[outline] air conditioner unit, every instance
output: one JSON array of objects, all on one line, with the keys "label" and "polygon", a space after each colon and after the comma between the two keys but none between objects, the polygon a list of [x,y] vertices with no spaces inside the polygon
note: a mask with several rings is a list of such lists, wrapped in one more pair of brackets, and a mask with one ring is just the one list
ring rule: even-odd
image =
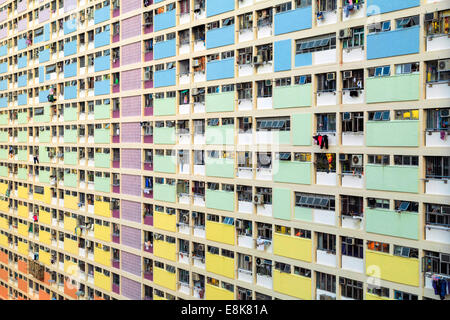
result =
[{"label": "air conditioner unit", "polygon": [[353,155],[352,158],[352,166],[362,166],[362,164],[363,160],[362,155]]},{"label": "air conditioner unit", "polygon": [[258,54],[259,55],[254,56],[253,59],[253,64],[256,65],[262,64],[262,56]]},{"label": "air conditioner unit", "polygon": [[344,79],[348,79],[352,77],[352,71],[344,71],[343,76]]},{"label": "air conditioner unit", "polygon": [[351,120],[352,118],[352,114],[349,112],[344,112],[343,115],[343,120]]},{"label": "air conditioner unit", "polygon": [[152,75],[151,71],[145,71],[144,76],[144,80],[147,81],[152,80]]},{"label": "air conditioner unit", "polygon": [[199,60],[200,59],[194,59],[193,61],[193,65],[194,67],[198,67],[200,65]]},{"label": "air conditioner unit", "polygon": [[345,29],[341,29],[339,32],[339,39],[341,39],[348,38],[352,36],[353,30],[351,28],[347,28]]},{"label": "air conditioner unit", "polygon": [[195,273],[192,274],[193,281],[200,281],[200,275]]},{"label": "air conditioner unit", "polygon": [[199,3],[196,3],[194,6],[194,11],[197,11],[201,9],[199,8],[201,8]]},{"label": "air conditioner unit", "polygon": [[187,216],[186,214],[182,216],[182,222],[187,223],[188,223],[188,219],[189,221],[188,216],[188,214]]},{"label": "air conditioner unit", "polygon": [[204,182],[200,182],[199,184],[200,188],[204,188],[205,184]]},{"label": "air conditioner unit", "polygon": [[198,248],[199,251],[204,251],[204,245],[203,244],[199,244],[197,248]]},{"label": "air conditioner unit", "polygon": [[192,212],[192,218],[195,218],[193,219],[197,218],[198,214],[197,212]]},{"label": "air conditioner unit", "polygon": [[192,91],[192,96],[198,95],[199,93],[197,88],[193,88]]},{"label": "air conditioner unit", "polygon": [[346,243],[349,244],[354,245],[355,243],[355,239],[353,238],[346,238]]},{"label": "air conditioner unit", "polygon": [[241,220],[236,220],[236,228],[238,229],[242,229],[243,227],[243,221]]},{"label": "air conditioner unit", "polygon": [[271,86],[272,85],[272,81],[270,80],[265,80],[265,86]]},{"label": "air conditioner unit", "polygon": [[335,73],[327,73],[327,81],[335,80]]},{"label": "air conditioner unit", "polygon": [[336,299],[331,296],[324,294],[322,294],[319,296],[320,300],[334,300]]},{"label": "air conditioner unit", "polygon": [[339,154],[339,160],[342,161],[347,161],[348,159],[348,154]]},{"label": "air conditioner unit", "polygon": [[260,258],[256,258],[256,264],[257,266],[261,266],[262,264],[262,262]]},{"label": "air conditioner unit", "polygon": [[429,22],[434,20],[438,20],[438,12],[436,11],[437,12],[427,13],[425,15],[425,22]]},{"label": "air conditioner unit", "polygon": [[244,53],[251,53],[252,52],[252,48],[250,47],[248,47],[244,49]]},{"label": "air conditioner unit", "polygon": [[450,109],[441,109],[440,112],[440,116],[446,118],[444,117],[449,117],[450,115]]},{"label": "air conditioner unit", "polygon": [[242,88],[242,83],[238,83],[236,86],[237,90],[241,90]]},{"label": "air conditioner unit", "polygon": [[438,63],[438,70],[439,72],[446,71],[450,70],[450,59],[447,59],[443,60],[439,60]]},{"label": "air conditioner unit", "polygon": [[253,203],[257,205],[260,204],[264,204],[264,198],[262,194],[257,194],[254,196]]}]

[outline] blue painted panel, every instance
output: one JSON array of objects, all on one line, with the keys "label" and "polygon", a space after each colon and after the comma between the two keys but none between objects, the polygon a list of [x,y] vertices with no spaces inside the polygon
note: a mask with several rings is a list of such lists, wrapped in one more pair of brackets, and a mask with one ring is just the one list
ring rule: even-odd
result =
[{"label": "blue painted panel", "polygon": [[64,44],[64,56],[66,57],[70,55],[76,54],[77,52],[77,41],[75,40]]},{"label": "blue painted panel", "polygon": [[301,8],[284,12],[278,13],[274,16],[275,31],[275,35],[283,34],[300,30],[309,29],[312,27],[312,9],[310,5],[309,7]]},{"label": "blue painted panel", "polygon": [[154,44],[154,58],[155,60],[175,56],[176,54],[176,39],[160,42]]},{"label": "blue painted panel", "polygon": [[212,61],[207,63],[206,71],[207,75],[207,77],[206,75],[207,81],[228,78],[233,78],[234,76],[234,58],[229,58],[231,59],[227,59],[216,61]]},{"label": "blue painted panel", "polygon": [[0,82],[0,91],[8,90],[7,89],[7,84],[8,86],[7,81],[6,79],[1,81]]},{"label": "blue painted panel", "polygon": [[76,85],[74,86],[66,86],[64,89],[64,100],[73,99],[77,98],[77,87]]},{"label": "blue painted panel", "polygon": [[154,3],[155,4],[165,1],[166,0],[155,0]]},{"label": "blue painted panel", "polygon": [[96,48],[108,45],[110,44],[110,30],[108,30],[103,32],[102,32],[95,35],[94,43],[94,47]]},{"label": "blue painted panel", "polygon": [[100,95],[110,94],[110,80],[102,80],[100,81],[96,81],[94,84],[94,94],[95,96]]},{"label": "blue painted panel", "polygon": [[21,87],[26,87],[27,85],[27,75],[25,74],[23,75],[18,77],[18,85],[19,89]]},{"label": "blue painted panel", "polygon": [[4,45],[0,47],[0,57],[3,56],[7,55],[8,51],[7,50],[7,45]]},{"label": "blue painted panel", "polygon": [[66,78],[73,77],[77,75],[77,62],[70,64],[64,66],[64,78]]},{"label": "blue painted panel", "polygon": [[110,55],[106,56],[104,56],[98,57],[94,59],[94,71],[96,72],[108,70],[110,69],[111,62]]},{"label": "blue painted panel", "polygon": [[26,39],[27,38],[22,38],[18,39],[18,49],[19,51],[24,49],[27,48]]},{"label": "blue painted panel", "polygon": [[157,71],[155,73],[155,79],[154,86],[157,87],[162,87],[171,86],[176,84],[176,70],[174,67],[173,69]]},{"label": "blue painted panel", "polygon": [[7,62],[0,64],[0,74],[5,73],[7,72],[8,68]]},{"label": "blue painted panel", "polygon": [[154,24],[155,32],[158,31],[165,29],[170,28],[175,26],[176,20],[175,10],[172,10],[167,12],[159,14],[154,16]]},{"label": "blue painted panel", "polygon": [[220,14],[226,12],[234,10],[235,6],[235,0],[207,0],[206,5],[206,13],[207,17],[208,17]]},{"label": "blue painted panel", "polygon": [[49,94],[49,90],[42,90],[44,91],[39,91],[39,103],[43,103],[48,102],[48,98],[47,97]]},{"label": "blue painted panel", "polygon": [[18,105],[21,106],[26,105],[27,103],[27,94],[20,94],[22,95],[18,95]]},{"label": "blue painted panel", "polygon": [[94,23],[96,24],[101,23],[110,19],[110,6],[107,6],[100,9],[94,11]]},{"label": "blue painted panel", "polygon": [[76,31],[77,29],[77,21],[76,19],[72,19],[72,20],[65,21],[63,26],[64,28],[64,35],[66,35]]},{"label": "blue painted panel", "polygon": [[7,107],[8,103],[7,99],[5,96],[4,98],[0,98],[0,107]]},{"label": "blue painted panel", "polygon": [[390,0],[367,0],[367,16],[368,16],[390,12],[418,6],[420,5],[420,0],[394,0],[396,1]]},{"label": "blue painted panel", "polygon": [[45,81],[49,81],[50,79],[50,75],[51,74],[47,73],[45,75]]},{"label": "blue painted panel", "polygon": [[275,42],[274,45],[274,72],[291,70],[291,43],[292,43],[291,39],[287,39],[289,40],[284,40]]},{"label": "blue painted panel", "polygon": [[41,42],[44,41],[44,36],[43,34],[41,35],[36,37],[35,36],[33,40],[33,44],[36,44]]},{"label": "blue painted panel", "polygon": [[311,53],[296,54],[295,57],[295,67],[308,66],[312,65],[312,53],[310,52]]},{"label": "blue painted panel", "polygon": [[419,38],[420,32],[420,26],[415,26],[409,28],[371,34],[367,34],[367,60],[373,59],[389,57],[409,54],[418,53],[420,44]]},{"label": "blue painted panel", "polygon": [[44,41],[49,41],[50,39],[50,25],[49,23],[44,25]]},{"label": "blue painted panel", "polygon": [[48,49],[41,51],[39,54],[39,63],[41,63],[48,62],[50,59],[50,49]]},{"label": "blue painted panel", "polygon": [[19,69],[27,67],[27,56],[23,56],[19,58],[18,59],[18,67]]},{"label": "blue painted panel", "polygon": [[39,67],[39,83],[41,83],[45,82],[45,72],[44,67]]},{"label": "blue painted panel", "polygon": [[207,31],[206,36],[206,49],[209,49],[234,44],[235,39],[234,34],[235,36],[235,28],[234,24],[232,25]]}]

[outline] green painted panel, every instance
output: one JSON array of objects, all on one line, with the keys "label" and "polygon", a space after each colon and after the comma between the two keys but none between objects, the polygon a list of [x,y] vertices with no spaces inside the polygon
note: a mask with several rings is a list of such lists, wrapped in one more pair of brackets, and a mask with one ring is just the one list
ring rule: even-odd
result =
[{"label": "green painted panel", "polygon": [[277,182],[291,183],[300,184],[311,184],[311,170],[312,162],[287,161],[282,161],[276,160],[275,164],[274,181]]},{"label": "green painted panel", "polygon": [[419,121],[415,120],[394,120],[390,121],[368,121],[366,124],[366,146],[404,146],[417,147],[419,138]]},{"label": "green painted panel", "polygon": [[172,173],[176,173],[176,157],[174,156],[167,156],[155,155],[154,158],[154,171],[157,172]]},{"label": "green painted panel", "polygon": [[286,220],[291,220],[291,210],[292,198],[291,193],[292,193],[290,189],[280,188],[274,188],[273,191],[272,206],[273,204],[273,217]]},{"label": "green painted panel", "polygon": [[49,143],[50,141],[50,130],[45,130],[43,131],[39,131],[39,142],[42,143]]},{"label": "green painted panel", "polygon": [[28,112],[19,112],[18,115],[18,123],[21,124],[27,124],[28,122]]},{"label": "green painted panel", "polygon": [[77,108],[70,107],[68,108],[64,108],[64,121],[76,121],[77,119]]},{"label": "green painted panel", "polygon": [[39,170],[39,182],[42,183],[50,183],[50,171],[43,170]]},{"label": "green painted panel", "polygon": [[103,129],[94,129],[94,143],[103,143],[103,144],[112,142],[111,141],[110,134],[110,129],[106,128],[101,128]]},{"label": "green painted panel", "polygon": [[18,168],[18,178],[21,180],[28,180],[28,170],[25,168]]},{"label": "green painted panel", "polygon": [[95,176],[94,179],[94,187],[95,191],[104,192],[108,193],[111,192],[111,179],[106,177],[99,177]]},{"label": "green painted panel", "polygon": [[50,161],[50,160],[48,156],[48,150],[47,152],[46,147],[40,146],[39,147],[39,162],[42,163],[49,163]]},{"label": "green painted panel", "polygon": [[78,165],[77,152],[65,152],[64,155],[64,164],[67,165]]},{"label": "green painted panel", "polygon": [[23,131],[18,131],[18,142],[20,143],[24,143],[28,142],[28,131],[22,130]]},{"label": "green painted panel", "polygon": [[1,160],[5,160],[8,159],[8,149],[0,149],[0,158]]},{"label": "green painted panel", "polygon": [[71,187],[75,188],[78,187],[77,176],[77,174],[64,172],[64,186],[67,187]]},{"label": "green painted panel", "polygon": [[206,162],[205,160],[206,168],[206,175],[212,177],[216,177],[233,178],[235,174],[234,161],[234,159],[223,158],[219,159],[206,157]]},{"label": "green painted panel", "polygon": [[235,94],[234,90],[229,92],[210,94],[206,94],[205,101],[206,108],[206,112],[230,112],[234,111],[235,107]]},{"label": "green painted panel", "polygon": [[235,134],[234,125],[224,125],[222,126],[206,126],[205,131],[206,144],[210,144],[223,145],[225,144],[234,145],[234,136]]},{"label": "green painted panel", "polygon": [[311,113],[303,113],[301,114],[293,114],[291,118],[292,143],[294,145],[310,146],[312,138],[312,117]]},{"label": "green painted panel", "polygon": [[21,149],[23,150],[18,150],[18,160],[21,161],[28,161],[28,153],[26,149]]},{"label": "green painted panel", "polygon": [[206,207],[209,208],[228,211],[235,211],[235,199],[234,192],[232,192],[221,190],[211,190],[207,189],[205,194],[206,200]]},{"label": "green painted panel", "polygon": [[44,106],[44,114],[42,115],[34,116],[34,121],[35,123],[42,122],[50,122],[50,106]]},{"label": "green painted panel", "polygon": [[158,116],[175,115],[176,113],[176,98],[167,98],[163,99],[155,99],[154,102],[154,116]]},{"label": "green painted panel", "polygon": [[0,142],[8,142],[8,132],[6,131],[0,131]]},{"label": "green painted panel", "polygon": [[280,108],[303,107],[307,107],[312,105],[312,88],[311,84],[306,84],[302,85],[284,86],[274,87],[273,92],[273,108],[276,109]]},{"label": "green painted panel", "polygon": [[110,119],[111,115],[111,106],[110,104],[108,105],[95,105],[94,108],[94,119],[97,120],[106,119]]},{"label": "green painted panel", "polygon": [[77,135],[77,130],[69,130],[65,129],[64,132],[64,143],[77,143],[78,138]]},{"label": "green painted panel", "polygon": [[[2,113],[1,115],[0,113],[0,125],[8,125],[8,115],[6,113]],[[20,116],[20,113],[19,114]]]},{"label": "green painted panel", "polygon": [[305,221],[312,221],[312,217],[313,209],[311,208],[301,207],[295,206],[294,209],[294,219]]},{"label": "green painted panel", "polygon": [[176,201],[176,187],[172,185],[163,184],[159,184],[155,183],[154,186],[154,199],[156,200],[175,203]]},{"label": "green painted panel", "polygon": [[419,185],[419,171],[417,166],[387,166],[368,164],[366,166],[366,189],[390,191],[407,192],[418,193]]},{"label": "green painted panel", "polygon": [[154,138],[154,144],[167,144],[167,145],[171,144],[175,144],[175,129],[173,126],[172,128],[168,127],[163,127],[165,128],[154,128],[154,134],[153,132]]},{"label": "green painted panel", "polygon": [[366,208],[365,212],[366,230],[368,232],[410,239],[418,240],[419,234],[419,216],[417,213],[409,212],[404,212],[398,213],[394,211],[377,209]]},{"label": "green painted panel", "polygon": [[419,100],[419,74],[407,74],[405,75],[397,75],[386,77],[375,77],[366,79],[365,85],[366,91],[366,103],[373,103],[397,101],[404,101]]},{"label": "green painted panel", "polygon": [[7,177],[8,175],[8,168],[5,166],[0,166],[0,176],[3,177]]},{"label": "green painted panel", "polygon": [[111,164],[111,154],[109,153],[95,153],[94,156],[94,163],[95,167],[100,168],[110,168]]},{"label": "green painted panel", "polygon": [[291,131],[278,131],[278,140],[279,144],[291,144]]}]

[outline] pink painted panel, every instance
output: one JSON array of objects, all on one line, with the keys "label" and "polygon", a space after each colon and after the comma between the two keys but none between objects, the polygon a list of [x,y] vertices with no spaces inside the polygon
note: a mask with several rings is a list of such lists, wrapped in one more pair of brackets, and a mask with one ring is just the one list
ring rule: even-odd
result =
[{"label": "pink painted panel", "polygon": [[121,53],[122,61],[122,65],[125,65],[135,63],[140,63],[141,61],[141,44],[140,42],[136,42],[122,47],[122,55]]},{"label": "pink painted panel", "polygon": [[23,0],[20,2],[19,2],[20,0],[19,0],[17,5],[17,9],[18,13],[20,13],[26,10],[27,8],[27,0]]},{"label": "pink painted panel", "polygon": [[121,177],[121,190],[122,194],[126,194],[136,196],[141,196],[142,189],[141,188],[141,176],[133,175],[128,175],[122,174]]},{"label": "pink painted panel", "polygon": [[121,9],[122,9],[122,14],[124,14],[128,12],[130,12],[134,10],[139,9],[141,8],[142,0],[127,0],[126,3],[126,5],[123,5]]},{"label": "pink painted panel", "polygon": [[134,116],[140,116],[141,114],[141,96],[133,96],[129,97],[126,97],[122,98],[121,104],[122,114],[123,117]]},{"label": "pink painted panel", "polygon": [[7,18],[7,10],[4,10],[0,12],[0,22],[2,22],[6,20]]},{"label": "pink painted panel", "polygon": [[131,221],[140,223],[141,221],[141,217],[142,213],[141,212],[141,205],[139,202],[135,202],[126,200],[121,200],[122,216],[123,219]]},{"label": "pink painted panel", "polygon": [[50,19],[50,8],[47,8],[39,12],[39,23],[45,22],[46,21]]},{"label": "pink painted panel", "polygon": [[25,18],[18,21],[18,32],[23,31],[27,29],[27,19]]},{"label": "pink painted panel", "polygon": [[0,39],[2,39],[6,37],[7,35],[7,28],[4,28],[0,30]]},{"label": "pink painted panel", "polygon": [[140,143],[141,141],[141,127],[139,122],[136,122],[132,123],[122,123],[121,134],[123,143]]},{"label": "pink painted panel", "polygon": [[140,14],[133,17],[126,19],[122,21],[121,30],[121,39],[123,40],[140,35],[141,33],[141,26],[142,22],[141,21],[142,19]]},{"label": "pink painted panel", "polygon": [[122,168],[135,169],[141,169],[141,150],[139,149],[123,149],[125,148],[121,149],[121,154],[122,164],[123,162]]},{"label": "pink painted panel", "polygon": [[122,91],[132,90],[136,90],[141,89],[142,85],[141,78],[142,73],[141,69],[136,69],[132,70],[126,71],[121,72],[121,87]]}]

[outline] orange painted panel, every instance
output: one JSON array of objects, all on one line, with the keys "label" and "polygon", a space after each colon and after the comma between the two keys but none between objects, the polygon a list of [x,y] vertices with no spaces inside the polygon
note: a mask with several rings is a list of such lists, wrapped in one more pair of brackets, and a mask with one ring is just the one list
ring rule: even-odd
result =
[{"label": "orange painted panel", "polygon": [[94,295],[94,300],[106,300],[104,298],[96,295]]},{"label": "orange painted panel", "polygon": [[22,279],[18,279],[18,286],[19,290],[20,290],[25,293],[29,292],[28,291],[28,282],[26,280]]},{"label": "orange painted panel", "polygon": [[77,288],[76,287],[72,288],[72,284],[71,284],[66,281],[64,281],[64,293],[69,296],[73,298],[73,299],[77,299],[78,298],[75,293],[77,292]]},{"label": "orange painted panel", "polygon": [[44,290],[40,289],[39,292],[39,300],[50,300],[50,294],[49,294]]},{"label": "orange painted panel", "polygon": [[5,269],[0,269],[0,280],[2,280],[6,282],[8,281],[8,271]]},{"label": "orange painted panel", "polygon": [[7,264],[9,263],[8,259],[8,255],[2,251],[0,251],[0,262]]},{"label": "orange painted panel", "polygon": [[8,300],[8,289],[6,287],[2,286],[0,286],[0,298],[5,299],[3,300]]},{"label": "orange painted panel", "polygon": [[50,284],[49,280],[51,279],[51,275],[47,272],[44,272],[44,278],[43,282],[48,285],[50,285]]},{"label": "orange painted panel", "polygon": [[20,260],[18,262],[18,270],[23,273],[27,274],[28,272],[28,263],[26,261]]}]

